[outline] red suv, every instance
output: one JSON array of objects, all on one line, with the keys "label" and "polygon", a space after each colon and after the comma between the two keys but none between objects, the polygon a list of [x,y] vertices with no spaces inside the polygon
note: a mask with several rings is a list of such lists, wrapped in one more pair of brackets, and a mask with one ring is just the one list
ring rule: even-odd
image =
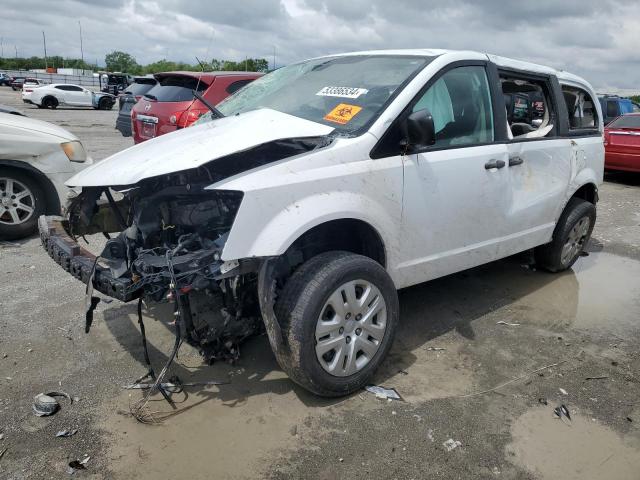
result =
[{"label": "red suv", "polygon": [[131,112],[131,119],[134,142],[137,143],[189,126],[205,113],[209,111],[207,107],[193,96],[193,91],[198,91],[211,105],[215,105],[247,84],[260,77],[262,73],[248,72],[167,72],[153,75],[159,83],[152,88],[136,103]]}]

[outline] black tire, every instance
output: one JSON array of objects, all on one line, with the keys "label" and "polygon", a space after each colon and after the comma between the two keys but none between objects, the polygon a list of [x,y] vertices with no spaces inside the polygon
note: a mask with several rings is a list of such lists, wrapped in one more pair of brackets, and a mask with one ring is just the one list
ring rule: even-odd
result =
[{"label": "black tire", "polygon": [[112,109],[113,105],[113,103],[107,98],[101,98],[99,102],[99,107],[97,107],[101,110],[108,110]]},{"label": "black tire", "polygon": [[58,102],[56,98],[52,97],[45,97],[42,101],[42,105],[45,109],[46,108],[56,109],[58,105]]},{"label": "black tire", "polygon": [[[573,197],[568,203],[559,219],[554,231],[552,241],[535,249],[535,258],[538,266],[550,272],[559,272],[569,269],[581,255],[591,236],[596,220],[596,209],[595,205],[585,200]],[[585,235],[581,235],[575,253],[563,261],[562,256],[563,249],[569,240],[569,236],[575,226],[584,218],[588,218],[590,223],[587,231]]]},{"label": "black tire", "polygon": [[[1,221],[9,221],[9,214],[2,204],[0,204],[0,238],[10,240],[24,238],[34,233],[37,229],[37,224],[39,216],[45,213],[45,198],[44,193],[38,182],[30,175],[14,169],[0,169],[0,178],[9,178],[17,181],[24,185],[29,189],[33,196],[34,210],[29,218],[22,223],[14,224],[8,224]],[[5,191],[5,185],[3,182],[0,186],[0,191]],[[2,201],[2,193],[0,193],[0,201]]]},{"label": "black tire", "polygon": [[[280,365],[293,381],[315,394],[326,397],[333,397],[347,395],[362,388],[370,379],[386,356],[391,347],[399,319],[399,308],[397,292],[392,281],[382,266],[368,257],[340,251],[332,251],[317,255],[299,267],[287,281],[275,306],[275,313],[282,330],[284,343],[275,353]],[[353,280],[364,280],[377,287],[385,302],[387,309],[386,327],[377,351],[363,368],[350,376],[335,376],[325,371],[316,355],[315,346],[315,329],[322,310],[329,296],[345,283]]]}]

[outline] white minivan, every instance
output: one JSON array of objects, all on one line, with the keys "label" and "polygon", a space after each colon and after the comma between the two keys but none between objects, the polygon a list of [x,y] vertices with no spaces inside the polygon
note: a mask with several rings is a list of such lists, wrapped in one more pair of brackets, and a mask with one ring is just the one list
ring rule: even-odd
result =
[{"label": "white minivan", "polygon": [[[578,259],[594,228],[604,157],[600,106],[591,85],[579,77],[546,67],[470,51],[398,50],[353,53],[316,58],[284,67],[257,80],[216,106],[195,125],[127,149],[76,175],[67,185],[83,188],[66,217],[41,217],[40,230],[45,249],[62,266],[96,290],[122,300],[173,302],[176,311],[176,335],[196,345],[208,359],[237,358],[239,342],[265,329],[279,363],[295,382],[322,396],[346,395],[365,385],[388,352],[400,319],[397,290],[531,249],[540,267],[555,272],[567,269]],[[75,244],[74,236],[102,232],[112,234],[99,258]]]}]

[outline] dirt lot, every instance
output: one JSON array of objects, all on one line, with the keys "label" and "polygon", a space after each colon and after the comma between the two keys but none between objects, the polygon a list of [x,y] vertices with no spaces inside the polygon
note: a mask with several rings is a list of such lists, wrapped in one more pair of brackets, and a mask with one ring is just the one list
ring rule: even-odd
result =
[{"label": "dirt lot", "polygon": [[[0,245],[0,453],[0,478],[23,479],[64,478],[70,461],[91,456],[78,478],[117,479],[372,478],[639,479],[640,471],[640,177],[627,175],[609,176],[600,193],[599,218],[588,253],[570,272],[554,275],[526,268],[526,256],[519,256],[401,291],[401,328],[391,354],[374,381],[397,389],[404,401],[383,401],[366,392],[338,400],[318,399],[295,386],[279,369],[263,335],[246,343],[239,364],[205,366],[195,352],[184,346],[172,372],[184,380],[229,380],[228,385],[190,388],[175,396],[179,408],[174,411],[162,400],[152,402],[153,411],[173,414],[157,425],[140,424],[129,415],[129,406],[142,394],[120,388],[146,372],[133,304],[100,303],[90,335],[83,331],[84,286],[50,260],[35,237],[17,243]],[[116,112],[62,109],[47,111],[26,106],[27,115],[57,123],[79,135],[96,161],[133,144],[114,130]],[[167,311],[145,312],[152,363],[162,365],[173,341]],[[62,410],[52,417],[36,417],[30,408],[34,394],[61,389],[80,399],[72,405],[62,399]],[[0,103],[21,106],[18,93],[0,87]],[[565,403],[573,420],[554,419],[553,409]],[[79,429],[71,438],[56,438],[57,430]],[[458,446],[450,451],[442,444],[451,438]]]}]

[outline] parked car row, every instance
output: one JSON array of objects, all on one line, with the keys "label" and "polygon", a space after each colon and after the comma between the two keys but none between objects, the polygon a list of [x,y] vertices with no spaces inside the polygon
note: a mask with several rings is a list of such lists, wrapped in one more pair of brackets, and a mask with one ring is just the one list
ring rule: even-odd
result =
[{"label": "parked car row", "polygon": [[151,77],[137,77],[134,83],[124,90],[119,99],[120,110],[115,127],[125,136],[133,136],[135,144],[144,141],[191,125],[210,109],[193,95],[195,90],[206,102],[214,106],[263,74],[252,72],[166,72],[156,74]]}]

